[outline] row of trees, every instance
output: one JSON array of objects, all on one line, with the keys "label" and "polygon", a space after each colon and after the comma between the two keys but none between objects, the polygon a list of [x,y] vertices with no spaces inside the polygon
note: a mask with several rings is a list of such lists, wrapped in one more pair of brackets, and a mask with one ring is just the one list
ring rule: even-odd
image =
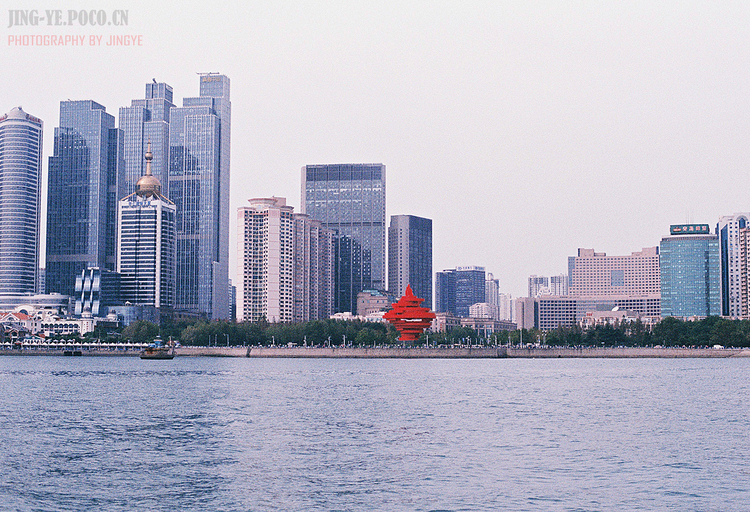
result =
[{"label": "row of trees", "polygon": [[537,335],[545,344],[560,346],[647,346],[651,345],[670,346],[709,346],[720,345],[730,347],[750,347],[750,320],[731,320],[714,316],[697,321],[684,321],[671,317],[664,318],[650,330],[639,321],[622,323],[615,325],[597,326],[593,329],[583,330],[579,327],[559,328],[546,334],[530,332],[529,336],[534,339]]},{"label": "row of trees", "polygon": [[[602,326],[584,330],[577,326],[560,328],[547,332],[531,329],[499,332],[481,339],[473,329],[463,327],[454,329],[447,333],[426,333],[419,344],[442,345],[495,345],[537,343],[554,346],[709,346],[750,347],[750,321],[711,317],[698,321],[682,321],[668,316],[650,330],[639,321]],[[239,323],[219,321],[170,324],[160,327],[149,322],[138,321],[123,329],[121,333],[99,332],[88,333],[87,337],[110,341],[127,340],[138,342],[148,342],[158,335],[165,339],[171,337],[186,345],[233,345],[284,345],[291,344],[314,346],[377,346],[398,344],[398,333],[390,324],[355,321],[319,320],[300,324],[270,324],[264,321]]]}]

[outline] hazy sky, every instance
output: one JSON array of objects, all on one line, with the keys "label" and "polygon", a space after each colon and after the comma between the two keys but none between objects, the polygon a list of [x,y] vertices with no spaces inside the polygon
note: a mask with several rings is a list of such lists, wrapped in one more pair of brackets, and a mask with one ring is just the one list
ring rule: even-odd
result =
[{"label": "hazy sky", "polygon": [[[387,170],[387,215],[410,214],[433,218],[434,270],[479,264],[499,278],[501,291],[525,296],[527,275],[567,272],[567,259],[581,246],[612,254],[625,254],[658,244],[672,222],[716,223],[720,216],[750,209],[748,177],[750,150],[750,2],[569,2],[489,1],[417,2],[341,1],[182,3],[134,1],[26,1],[9,7],[39,10],[60,9],[66,22],[69,10],[128,10],[128,26],[12,26],[7,8],[2,12],[2,113],[18,105],[45,122],[45,175],[62,99],[94,99],[117,118],[119,108],[144,95],[145,83],[154,78],[172,85],[178,107],[183,97],[198,96],[198,72],[220,72],[231,77],[232,147],[231,272],[234,276],[236,209],[250,197],[283,196],[300,211],[300,167],[320,163],[385,163]],[[86,35],[85,46],[12,46],[10,35]],[[109,35],[142,35],[141,47],[105,47]],[[90,35],[102,35],[102,47],[88,46]]]}]

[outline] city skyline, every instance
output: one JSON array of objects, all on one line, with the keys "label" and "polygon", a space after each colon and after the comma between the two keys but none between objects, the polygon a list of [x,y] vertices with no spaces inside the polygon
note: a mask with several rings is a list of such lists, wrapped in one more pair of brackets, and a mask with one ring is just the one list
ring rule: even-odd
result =
[{"label": "city skyline", "polygon": [[[221,71],[233,79],[233,179],[230,211],[250,197],[296,197],[298,167],[317,162],[383,162],[390,169],[388,215],[406,213],[434,219],[434,269],[483,264],[499,279],[501,289],[523,297],[528,274],[554,275],[564,271],[564,260],[579,247],[595,247],[614,255],[657,244],[670,224],[690,221],[714,223],[722,216],[749,210],[741,188],[725,186],[746,180],[748,104],[742,62],[748,61],[750,9],[740,2],[723,2],[685,7],[634,1],[625,5],[552,4],[516,5],[491,2],[393,8],[385,3],[333,6],[325,2],[276,5],[231,2],[182,11],[133,0],[116,7],[130,10],[127,28],[96,28],[101,35],[143,34],[143,47],[115,48],[6,46],[2,57],[12,70],[22,64],[35,71],[0,84],[6,110],[19,105],[53,127],[60,99],[96,99],[113,114],[142,95],[144,82],[167,82],[179,96],[194,90],[194,71]],[[487,220],[480,226],[457,214],[468,203]],[[41,34],[89,33],[82,29],[37,26]],[[44,138],[44,166],[52,151],[52,132]],[[5,35],[21,33],[25,27],[9,27]],[[104,72],[91,73],[92,61]]]}]

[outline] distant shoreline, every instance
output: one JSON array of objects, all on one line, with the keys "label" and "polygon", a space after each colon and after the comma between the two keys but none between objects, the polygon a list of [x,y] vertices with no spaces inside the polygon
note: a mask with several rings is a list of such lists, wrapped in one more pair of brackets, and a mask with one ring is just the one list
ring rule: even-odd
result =
[{"label": "distant shoreline", "polygon": [[[179,347],[176,354],[181,357],[238,357],[261,358],[332,358],[377,359],[385,358],[400,359],[457,359],[540,358],[709,358],[750,357],[750,348],[688,348],[666,347],[662,348],[644,347],[584,347],[580,348],[566,347],[529,347],[429,348],[417,347],[413,348],[283,347],[270,347],[253,346],[249,347]],[[0,349],[0,356],[59,356],[138,357],[139,350],[128,350],[84,349],[73,354],[57,349]]]}]

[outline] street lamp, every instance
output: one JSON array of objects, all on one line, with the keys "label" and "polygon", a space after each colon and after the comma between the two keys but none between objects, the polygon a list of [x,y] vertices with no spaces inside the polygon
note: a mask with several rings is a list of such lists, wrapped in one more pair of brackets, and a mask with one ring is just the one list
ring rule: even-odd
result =
[{"label": "street lamp", "polygon": [[224,336],[226,336],[227,346],[228,348],[229,346],[229,334],[225,333],[224,332]]}]

